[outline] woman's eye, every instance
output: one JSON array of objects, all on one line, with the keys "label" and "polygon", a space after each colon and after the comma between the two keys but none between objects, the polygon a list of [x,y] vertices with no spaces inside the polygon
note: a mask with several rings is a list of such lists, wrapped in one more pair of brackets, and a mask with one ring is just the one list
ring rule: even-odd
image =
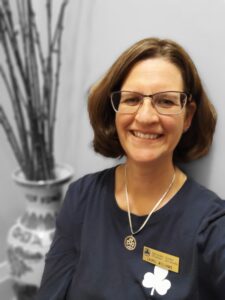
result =
[{"label": "woman's eye", "polygon": [[140,103],[140,98],[136,97],[131,97],[133,98],[126,98],[121,100],[121,103],[124,104],[132,106],[130,105],[136,105]]},{"label": "woman's eye", "polygon": [[161,98],[163,99],[157,99],[157,102],[156,103],[160,106],[166,107],[170,107],[173,106],[178,105],[177,101],[176,101],[173,99]]}]

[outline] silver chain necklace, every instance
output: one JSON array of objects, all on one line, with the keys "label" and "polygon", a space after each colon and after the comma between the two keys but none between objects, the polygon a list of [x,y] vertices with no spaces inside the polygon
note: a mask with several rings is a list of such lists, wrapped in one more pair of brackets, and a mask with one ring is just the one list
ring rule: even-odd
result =
[{"label": "silver chain necklace", "polygon": [[131,235],[126,236],[124,240],[124,245],[126,249],[131,251],[135,249],[137,244],[136,239],[134,236],[135,235],[141,231],[145,226],[153,213],[164,199],[170,190],[175,180],[176,175],[175,170],[173,176],[173,177],[167,189],[155,205],[150,211],[148,215],[138,230],[134,231],[133,228],[130,210],[129,198],[128,194],[127,183],[127,165],[125,165],[125,175],[124,173],[125,181],[125,187],[124,185],[125,190],[125,194],[127,205],[128,215],[129,225],[131,233]]}]

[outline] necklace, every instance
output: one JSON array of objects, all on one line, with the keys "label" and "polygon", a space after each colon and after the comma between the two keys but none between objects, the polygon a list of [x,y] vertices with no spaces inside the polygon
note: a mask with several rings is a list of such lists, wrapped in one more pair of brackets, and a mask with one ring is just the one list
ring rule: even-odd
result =
[{"label": "necklace", "polygon": [[124,173],[125,181],[125,194],[127,205],[128,215],[129,225],[131,233],[131,234],[125,237],[124,241],[124,245],[126,249],[131,251],[135,249],[137,244],[136,239],[134,236],[135,235],[141,231],[145,226],[153,213],[164,199],[170,190],[175,180],[176,175],[175,170],[172,179],[168,187],[161,197],[155,205],[150,211],[148,215],[138,230],[134,231],[133,228],[130,210],[129,197],[128,198],[127,179],[127,167],[125,164],[125,175]]}]

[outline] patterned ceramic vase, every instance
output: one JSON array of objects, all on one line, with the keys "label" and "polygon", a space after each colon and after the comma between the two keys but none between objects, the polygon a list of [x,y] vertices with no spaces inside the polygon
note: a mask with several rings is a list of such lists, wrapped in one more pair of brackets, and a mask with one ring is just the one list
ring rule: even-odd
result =
[{"label": "patterned ceramic vase", "polygon": [[13,179],[22,189],[23,196],[26,200],[25,212],[16,222],[11,228],[8,235],[7,244],[8,259],[10,266],[13,285],[17,300],[34,300],[38,287],[39,287],[43,271],[45,256],[50,246],[54,233],[55,219],[60,207],[64,193],[63,186],[66,183],[71,179],[73,172],[69,166],[58,165],[56,169],[57,178],[55,180],[43,181],[27,181],[20,170],[16,170],[13,174]]}]

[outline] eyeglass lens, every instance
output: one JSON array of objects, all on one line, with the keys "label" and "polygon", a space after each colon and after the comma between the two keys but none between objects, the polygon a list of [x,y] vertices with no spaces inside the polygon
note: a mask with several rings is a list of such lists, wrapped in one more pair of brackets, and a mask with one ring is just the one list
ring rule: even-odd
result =
[{"label": "eyeglass lens", "polygon": [[144,99],[148,97],[152,103],[153,107],[157,110],[158,113],[165,114],[176,114],[181,112],[186,103],[187,99],[187,94],[182,92],[163,92],[154,94],[150,96],[143,95],[139,93],[134,92],[122,91],[117,92],[113,92],[111,96],[112,104],[115,110],[121,113],[135,113],[139,108],[142,103],[143,103]]}]

